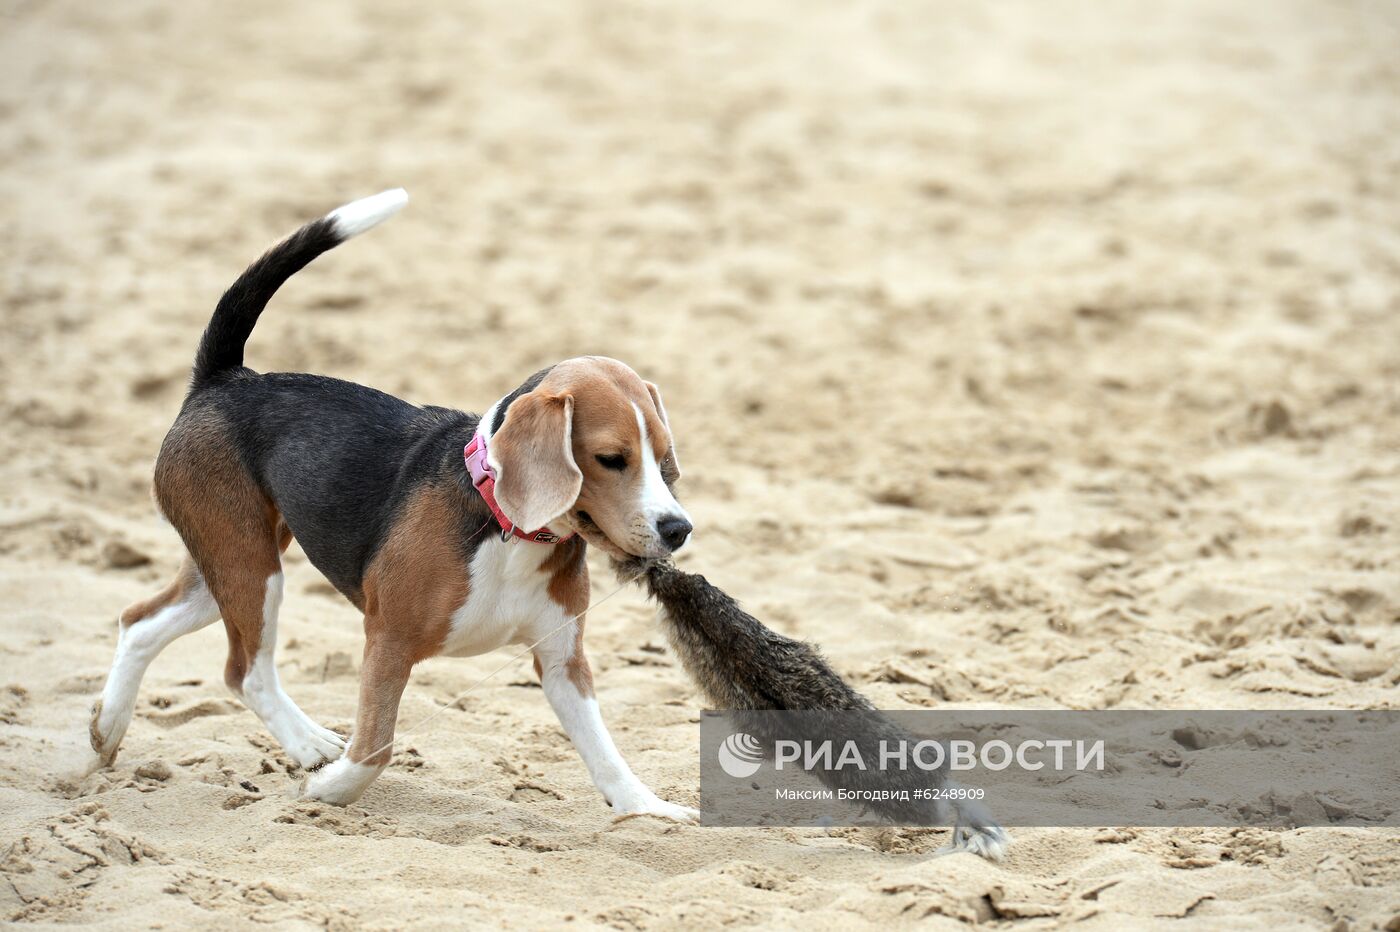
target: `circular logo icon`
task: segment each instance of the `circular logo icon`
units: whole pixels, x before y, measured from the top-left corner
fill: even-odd
[[[720,764],[725,773],[734,778],[747,778],[757,772],[762,763],[762,749],[758,740],[745,733],[736,733],[729,736],[719,747],[717,756]]]

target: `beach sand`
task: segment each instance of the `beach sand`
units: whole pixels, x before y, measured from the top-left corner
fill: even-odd
[[[681,566],[704,573],[777,630],[818,642],[839,670],[884,708],[1396,708],[1400,673],[1400,10],[1385,3],[678,4],[299,3],[12,2],[0,7],[0,412],[0,918],[72,927],[564,925],[637,929],[764,925],[810,929],[972,924],[1119,929],[1197,920],[1214,928],[1397,928],[1400,831],[1021,829],[1006,863],[934,855],[946,831],[710,829],[643,818],[614,823],[521,659],[417,731],[412,728],[510,657],[425,662],[405,694],[395,763],[354,807],[298,802],[299,773],[221,681],[226,641],[218,624],[175,644],[154,663],[114,768],[74,778],[123,607],[162,587],[182,550],[149,501],[150,464],[181,400],[196,341],[221,290],[272,241],[342,202],[402,184],[414,200],[393,222],[317,261],[278,294],[249,344],[251,367],[328,373],[430,403],[480,411],[542,365],[587,352],[622,358],[664,389],[697,532]],[[632,768],[664,798],[695,804],[699,701],[639,594],[628,590],[590,612],[587,636],[603,712]],[[319,722],[346,731],[356,704],[360,617],[291,547],[278,655],[286,689]],[[595,596],[612,590],[612,574],[595,561]]]

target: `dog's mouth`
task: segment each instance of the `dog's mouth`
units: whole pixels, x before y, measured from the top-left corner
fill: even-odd
[[[576,531],[585,541],[598,547],[615,558],[624,558],[630,555],[624,550],[611,541],[586,510],[580,509],[572,513]]]
[[[616,560],[628,560],[640,556],[616,544],[601,528],[592,518],[586,510],[579,509],[571,513],[576,531],[587,542],[596,546]]]

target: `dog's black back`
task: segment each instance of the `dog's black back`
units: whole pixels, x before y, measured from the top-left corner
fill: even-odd
[[[461,496],[464,542],[489,514],[470,489],[460,452],[475,431],[479,416],[440,407],[419,407],[374,389],[338,379],[299,373],[260,373],[241,367],[207,377],[193,389],[169,435],[176,439],[188,430],[191,421],[213,419],[222,426],[243,467],[273,503],[311,561],[337,589],[358,602],[360,581],[392,524],[397,510],[420,484],[431,482],[468,483]]]

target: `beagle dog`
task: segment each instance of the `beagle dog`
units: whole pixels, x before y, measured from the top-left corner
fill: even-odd
[[[89,723],[95,766],[110,765],[130,722],[140,681],[151,660],[173,640],[222,618],[230,645],[224,679],[308,776],[303,795],[332,804],[355,802],[389,762],[400,698],[414,664],[434,655],[472,656],[508,645],[531,645],[542,689],[608,805],[618,814],[643,813],[693,821],[696,810],[662,801],[630,770],[603,725],[582,640],[590,584],[584,552],[590,543],[616,558],[668,556],[686,543],[693,525],[670,488],[680,474],[660,391],[621,362],[603,357],[573,358],[536,373],[479,416],[436,406],[419,407],[365,386],[307,373],[256,373],[242,365],[245,344],[266,303],[286,280],[320,254],[396,213],[408,199],[400,189],[346,205],[298,230],[251,265],[220,299],[197,351],[189,393],[158,454],[153,496],[188,551],[178,574],[163,591],[121,613],[115,660]],[[275,663],[278,613],[283,593],[282,554],[294,537],[314,566],[364,615],[365,640],[356,723],[349,741],[307,717],[282,688]]]

